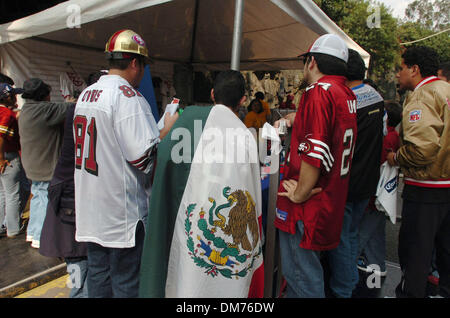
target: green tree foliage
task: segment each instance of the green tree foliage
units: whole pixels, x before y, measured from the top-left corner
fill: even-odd
[[[328,17],[340,26],[342,21],[343,17],[349,14],[349,12],[354,5],[353,3],[345,0],[314,0],[314,1]]]
[[[422,45],[431,47],[435,49],[439,55],[442,62],[450,60],[450,52],[448,49],[450,46],[450,31],[440,33],[438,32],[450,29],[450,1],[446,0],[417,0],[409,4],[405,12],[406,19],[399,26],[397,31],[400,42],[403,43],[411,42],[427,38],[427,39],[411,44],[405,45],[406,48],[410,45]]]
[[[450,1],[446,0],[436,0],[432,1],[428,0],[416,0],[410,3],[405,11],[406,20],[421,25],[423,29],[428,29],[436,32],[450,28]]]
[[[400,25],[397,31],[400,42],[403,43],[412,42],[418,40],[423,39],[429,36],[436,34],[436,32],[426,28],[417,23],[413,22],[407,22]],[[450,61],[450,53],[449,49],[450,45],[450,32],[445,32],[438,35],[429,38],[422,41],[418,42],[408,45],[402,45],[402,47],[408,48],[409,46],[414,45],[418,46],[419,45],[428,46],[436,50],[440,57],[441,62]]]
[[[368,0],[314,0],[321,9],[347,34],[365,50],[371,55],[371,60],[369,68],[369,73],[370,77],[377,79],[383,78],[385,74],[394,69],[399,60],[399,56],[400,48],[396,32],[398,21],[391,14],[388,8],[382,4],[371,2]],[[375,26],[370,23],[371,17],[379,12],[379,27]]]

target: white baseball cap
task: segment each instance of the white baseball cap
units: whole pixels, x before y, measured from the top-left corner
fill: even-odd
[[[315,41],[307,52],[298,56],[304,56],[310,53],[320,53],[330,55],[338,58],[344,60],[347,64],[349,55],[348,48],[346,44],[342,39],[342,38],[334,34],[326,34],[321,36]]]

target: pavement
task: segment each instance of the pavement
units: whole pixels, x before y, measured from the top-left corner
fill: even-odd
[[[62,259],[54,258],[50,258],[40,255],[38,250],[31,247],[29,242],[25,242],[25,234],[21,234],[15,239],[0,238],[0,255],[6,255],[0,259],[0,293],[0,298],[68,298],[70,291],[66,283],[68,276],[66,270],[66,264]],[[398,263],[397,250],[397,240],[400,223],[394,224],[387,222],[386,226],[387,244],[387,276],[378,281],[372,276],[360,272],[360,281],[354,293],[354,298],[374,298],[395,297],[395,288],[400,281],[401,273]]]
[[[30,290],[20,294],[14,298],[69,298],[70,290],[67,286],[66,282],[70,276],[67,274],[57,278]]]
[[[6,237],[0,238],[0,294],[0,298],[11,298],[58,278],[66,274],[66,266],[64,260],[42,256],[37,249],[31,247],[31,243],[25,241],[26,235],[23,233],[12,239]]]
[[[25,232],[12,239],[4,237],[0,238],[0,283],[0,298],[68,298],[70,291],[66,283],[68,277],[64,260],[59,258],[51,258],[43,256],[39,253],[38,249],[32,248],[30,243],[25,241]],[[373,281],[373,277],[367,274],[360,272],[360,281],[353,296],[355,298],[374,298],[395,297],[395,288],[400,281],[401,273],[398,263],[397,249],[398,235],[401,219],[399,218],[396,223],[386,222],[386,254],[387,276],[379,281]],[[401,211],[401,205],[399,204],[398,210]]]

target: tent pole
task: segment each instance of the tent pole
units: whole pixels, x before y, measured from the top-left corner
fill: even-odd
[[[269,298],[278,297],[279,280],[274,281],[274,276],[275,272],[280,273],[281,267],[277,255],[279,253],[279,249],[277,239],[277,231],[274,225],[276,212],[277,193],[278,193],[280,173],[279,169],[273,170],[275,167],[279,168],[280,162],[280,155],[271,154],[271,163],[269,179],[268,200],[267,215],[266,220],[267,220],[265,236],[266,236],[265,243],[264,266],[265,277],[264,280],[264,297]],[[276,283],[276,293],[274,296],[273,287]]]
[[[196,0],[195,2],[194,15],[194,23],[193,27],[192,36],[190,58],[190,62],[192,65],[194,58],[195,49],[195,45],[197,30],[197,25],[199,6],[199,0]]]
[[[234,24],[233,39],[232,48],[231,65],[231,69],[234,70],[239,71],[240,69],[241,41],[242,37],[242,23],[244,4],[244,0],[235,0],[235,13]]]

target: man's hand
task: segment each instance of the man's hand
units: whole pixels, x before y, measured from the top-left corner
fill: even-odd
[[[279,192],[278,195],[287,197],[288,198],[294,203],[298,203],[296,204],[302,203],[306,201],[314,195],[319,194],[322,190],[322,188],[313,188],[308,194],[304,195],[301,197],[296,197],[295,192],[298,183],[295,179],[291,179],[289,180],[285,180],[282,184],[284,188],[287,192]]]
[[[72,103],[76,103],[77,101],[77,99],[72,96],[69,95],[69,96],[65,98],[65,102]]]
[[[389,165],[394,166],[398,166],[398,164],[396,160],[396,153],[392,151],[390,153],[389,151],[386,158],[389,164]]]
[[[0,174],[3,174],[6,168],[6,167],[11,165],[8,160],[4,159],[0,159]]]
[[[168,111],[166,114],[165,112],[164,123],[164,127],[160,132],[160,139],[162,140],[168,133],[172,127],[179,117],[179,116],[178,112],[175,112],[172,116]]]
[[[273,126],[274,128],[278,128],[280,127],[280,123],[282,120],[286,121],[286,125],[288,128],[292,127],[293,124],[295,119],[296,113],[294,112],[292,113],[290,113],[284,117],[280,118],[279,120],[275,121]]]

